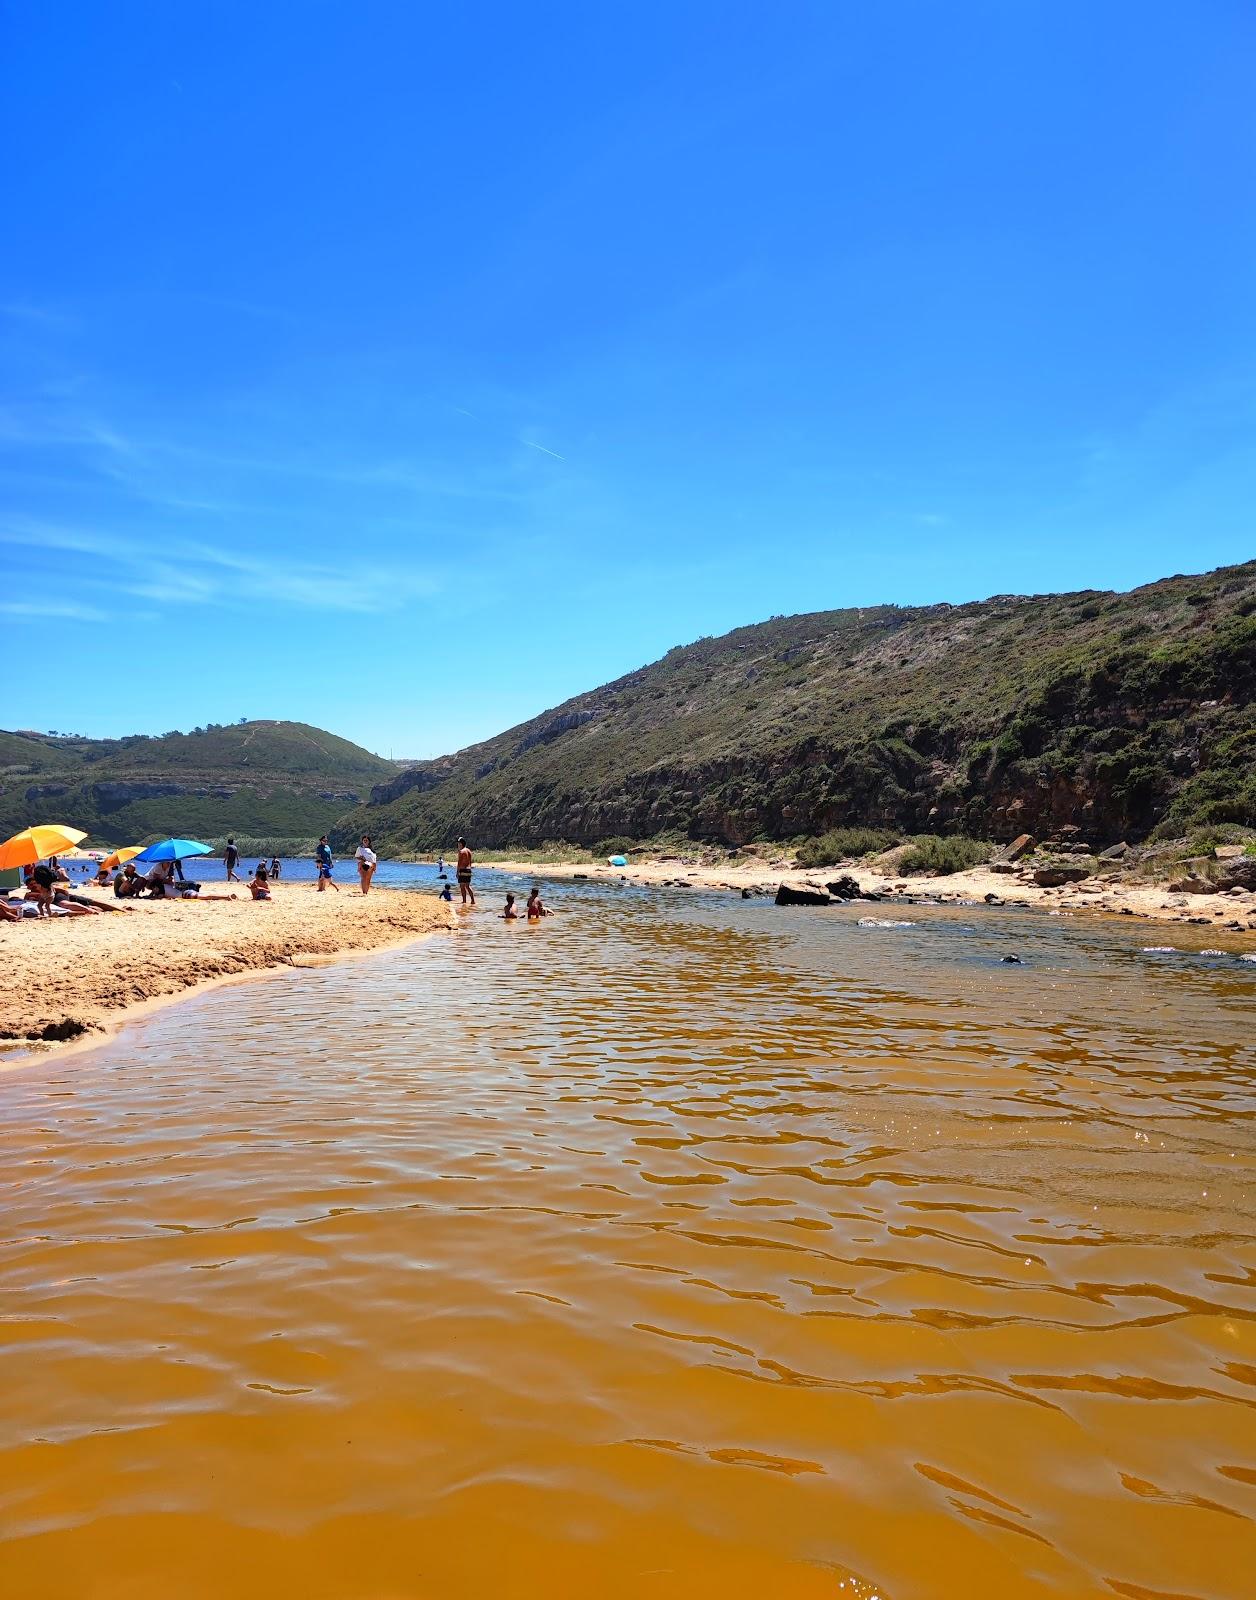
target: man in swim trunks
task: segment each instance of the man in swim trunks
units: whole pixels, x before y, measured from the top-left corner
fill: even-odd
[[[459,836],[456,875],[461,894],[461,903],[465,906],[468,902],[472,905],[476,904],[474,891],[471,886],[472,880],[473,860],[472,853],[465,839]]]

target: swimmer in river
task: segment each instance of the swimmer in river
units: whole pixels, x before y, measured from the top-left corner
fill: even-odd
[[[507,892],[505,899],[505,906],[502,915],[502,920],[516,920],[518,915],[515,906],[516,895],[512,892]]]
[[[535,887],[530,891],[526,906],[527,918],[532,921],[551,914],[541,901],[539,888]]]

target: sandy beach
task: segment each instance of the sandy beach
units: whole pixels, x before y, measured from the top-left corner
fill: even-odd
[[[855,879],[863,890],[892,900],[929,899],[945,903],[984,902],[989,894],[1004,902],[1070,913],[1127,915],[1158,921],[1210,926],[1235,934],[1256,934],[1256,893],[1238,890],[1205,895],[1173,892],[1163,885],[1099,876],[1077,883],[1048,888],[1035,885],[1028,874],[1007,875],[982,867],[944,876],[887,875],[862,866],[845,864],[822,868],[800,868],[740,854],[723,861],[699,863],[674,856],[633,861],[625,868],[581,863],[495,860],[487,864],[498,870],[556,878],[621,879],[656,886],[670,884],[774,896],[778,885],[823,890],[826,883],[844,875]]]
[[[271,902],[253,902],[242,885],[238,900],[209,902],[139,901],[121,914],[0,923],[0,961],[6,977],[0,1000],[0,1040],[63,1040],[100,1032],[139,1009],[200,986],[272,968],[307,965],[401,943],[450,926],[449,908],[432,897],[399,890],[378,890],[366,897],[348,891],[318,894],[309,883],[276,884]]]

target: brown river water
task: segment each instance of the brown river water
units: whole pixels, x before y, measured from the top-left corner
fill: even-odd
[[[980,909],[780,911],[759,902],[578,884],[552,891],[559,913],[537,928],[496,921],[497,894],[454,935],[342,965],[210,992],[155,1014],[93,1051],[36,1057],[0,1075],[0,1594],[7,1600],[563,1597],[1113,1597],[1236,1600],[1256,1593],[1256,963],[1200,952],[1192,931]]]

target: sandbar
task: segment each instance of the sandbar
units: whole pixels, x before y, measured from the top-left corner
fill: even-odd
[[[320,892],[306,882],[274,885],[271,902],[253,902],[243,884],[234,901],[136,901],[120,914],[0,922],[0,1041],[68,1040],[106,1030],[140,1008],[199,986],[273,968],[298,966],[402,943],[452,926],[449,907],[432,895],[378,888],[366,897],[352,889]],[[76,890],[118,906],[104,891],[81,891]]]

